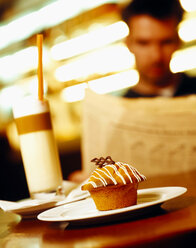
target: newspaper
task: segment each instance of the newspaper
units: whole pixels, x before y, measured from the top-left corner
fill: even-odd
[[[183,97],[167,98],[163,97],[130,99],[108,95],[99,95],[87,89],[85,99],[83,103],[83,115],[82,146],[82,164],[83,170],[87,173],[91,173],[95,166],[89,161],[95,157],[105,157],[109,155],[116,161],[120,161],[128,163],[134,166],[142,173],[147,176],[152,176],[160,174],[168,174],[184,172],[196,169],[196,96],[194,95]]]

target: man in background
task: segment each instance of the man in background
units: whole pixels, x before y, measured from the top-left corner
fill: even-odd
[[[127,38],[127,45],[129,49],[135,56],[136,69],[138,70],[140,77],[138,84],[128,90],[124,96],[132,98],[141,97],[168,96],[179,96],[192,94],[196,93],[196,82],[195,78],[190,78],[183,73],[172,73],[169,66],[172,54],[180,47],[180,40],[178,34],[178,25],[181,21],[183,17],[183,10],[178,0],[132,0],[128,6],[123,10],[122,15],[123,20],[126,22],[130,29],[129,35]]]
[[[122,19],[126,22],[130,29],[130,32],[126,42],[129,49],[135,56],[136,68],[138,71],[140,76],[138,84],[132,87],[123,95],[130,98],[143,97],[168,96],[169,97],[187,95],[196,93],[196,79],[189,77],[183,73],[172,73],[169,66],[172,54],[180,47],[181,43],[178,34],[178,25],[182,20],[184,12],[178,0],[132,0],[128,6],[122,11]],[[69,179],[78,182],[84,181],[87,177],[83,171],[76,171],[71,174],[70,175]]]

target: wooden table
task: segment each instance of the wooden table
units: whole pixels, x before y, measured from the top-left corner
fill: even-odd
[[[188,191],[183,195],[177,198],[164,203],[161,207],[151,208],[151,212],[145,212],[138,216],[129,218],[111,223],[100,224],[88,226],[68,226],[65,230],[63,222],[57,223],[45,222],[34,219],[28,220],[20,220],[20,217],[12,214],[1,213],[0,222],[0,247],[37,247],[41,248],[66,247],[131,247],[187,247],[188,243],[195,244],[196,238],[196,171],[192,172],[171,176],[161,176],[158,178],[148,178],[148,180],[140,185],[140,188],[144,188],[168,186],[182,186],[187,187]]]

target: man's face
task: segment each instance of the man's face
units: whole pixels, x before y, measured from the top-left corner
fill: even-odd
[[[140,74],[140,77],[147,80],[153,84],[160,84],[167,78],[170,73],[169,65],[171,58],[173,52],[178,49],[179,45],[179,41],[177,33],[177,25],[176,20],[172,18],[170,19],[159,20],[147,15],[139,15],[131,18],[129,23],[130,31],[129,37],[127,39],[127,44],[131,52],[135,54],[136,66]]]

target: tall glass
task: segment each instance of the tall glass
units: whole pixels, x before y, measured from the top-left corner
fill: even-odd
[[[28,186],[30,195],[34,198],[36,194],[45,192],[49,192],[56,191],[57,187],[62,185],[62,175],[58,151],[53,132],[52,124],[50,115],[50,111],[49,102],[46,100],[41,101],[37,99],[26,97],[15,105],[13,108],[13,112],[16,125],[19,136],[21,153],[25,171]]]

